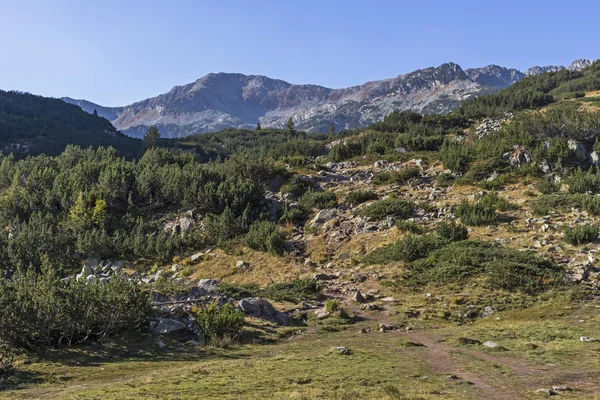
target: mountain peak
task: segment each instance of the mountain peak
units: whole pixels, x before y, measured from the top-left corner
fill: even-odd
[[[445,113],[457,108],[462,101],[471,97],[495,92],[513,84],[526,76],[565,69],[561,66],[532,67],[524,73],[514,69],[492,64],[479,68],[463,69],[458,63],[447,62],[437,66],[416,70],[399,76],[341,89],[335,89],[309,84],[295,84],[261,75],[249,75],[225,72],[210,73],[189,84],[174,87],[171,91],[124,107],[108,108],[82,100],[63,98],[67,102],[76,104],[91,114],[95,108],[99,115],[108,119],[120,130],[132,136],[141,137],[150,125],[158,125],[164,137],[179,137],[232,127],[253,129],[259,120],[263,127],[282,128],[290,117],[294,118],[297,128],[308,131],[326,131],[332,123],[337,129],[358,128],[379,120],[394,110],[412,110],[423,113]],[[568,68],[576,70],[589,66],[593,61],[581,59],[573,62]]]

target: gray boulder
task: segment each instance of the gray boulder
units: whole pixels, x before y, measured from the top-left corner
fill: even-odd
[[[153,331],[156,335],[167,335],[171,334],[180,333],[188,330],[187,325],[179,321],[172,319],[164,318],[159,320]]]
[[[586,150],[584,144],[580,142],[570,139],[568,142],[568,148],[573,151],[576,157],[580,160],[586,160],[588,159]]]
[[[253,317],[277,323],[281,325],[290,325],[290,317],[285,313],[277,311],[272,305],[271,303],[264,299],[258,297],[256,298],[245,298],[239,301],[239,306],[244,312],[244,313]]]
[[[327,210],[322,210],[318,212],[316,216],[311,220],[310,225],[311,227],[316,228],[321,226],[335,217],[336,213],[337,212],[333,209],[325,209]]]
[[[599,153],[596,151],[595,151],[591,153],[590,154],[589,158],[591,163],[595,166],[600,166],[600,153]]]
[[[352,300],[355,302],[360,303],[362,303],[366,301],[360,290],[356,290],[351,299]]]

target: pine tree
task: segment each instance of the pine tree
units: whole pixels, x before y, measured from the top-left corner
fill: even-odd
[[[96,200],[95,206],[92,213],[92,221],[99,227],[103,227],[105,224],[108,216],[107,209],[107,204],[105,200],[101,199]]]
[[[256,126],[256,131],[258,131],[262,130],[262,128],[260,122],[259,120]]]
[[[70,208],[69,213],[70,222],[72,227],[75,231],[80,231],[88,228],[90,224],[90,213],[85,201],[83,197],[83,193],[80,192],[76,200],[74,205]]]
[[[335,128],[334,124],[330,124],[329,126],[328,133],[330,137],[333,137],[335,134]]]
[[[292,117],[291,116],[286,124],[286,129],[291,133],[295,132],[294,131],[294,122]]]
[[[143,140],[146,147],[147,148],[153,148],[158,146],[158,143],[161,136],[157,127],[155,126],[151,126],[146,133]]]
[[[98,113],[96,109],[94,109],[93,114],[93,116],[98,117]]]

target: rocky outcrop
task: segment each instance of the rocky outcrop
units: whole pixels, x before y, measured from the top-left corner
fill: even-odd
[[[258,297],[256,298],[245,298],[239,301],[239,306],[246,314],[255,318],[261,319],[277,323],[281,325],[290,325],[290,317],[285,313],[277,311],[267,300]]]

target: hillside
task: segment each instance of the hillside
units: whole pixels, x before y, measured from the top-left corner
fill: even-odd
[[[80,108],[57,99],[47,98],[26,93],[0,91],[0,151],[26,155],[46,154],[53,155],[61,153],[68,144],[76,144],[84,147],[93,146],[112,146],[118,149],[124,155],[131,156],[138,154],[141,149],[141,142],[130,138],[118,132],[108,120],[91,115]]]
[[[88,113],[96,109],[99,115],[110,120],[117,129],[133,137],[142,137],[150,125],[157,125],[165,137],[174,138],[229,128],[253,129],[258,121],[266,128],[283,128],[289,118],[293,118],[297,129],[310,132],[326,132],[331,124],[337,130],[361,128],[380,120],[393,111],[410,110],[422,113],[445,113],[456,109],[463,100],[495,92],[522,79],[526,75],[516,70],[494,65],[464,70],[457,64],[447,63],[439,66],[419,70],[393,78],[370,82],[357,86],[341,89],[332,89],[315,85],[297,85],[263,76],[224,73],[210,74],[190,84],[174,87],[170,92],[123,107],[108,108],[82,100],[62,98],[67,102],[79,105]],[[589,64],[588,60],[578,60],[567,68],[576,71]],[[528,75],[544,72],[553,68],[537,67],[528,71]]]
[[[297,130],[228,130],[160,143],[170,147],[149,149],[140,159],[126,160],[113,151],[69,147],[58,157],[4,158],[0,164],[0,240],[0,362],[0,398],[212,398],[477,399],[598,398],[600,341],[600,270],[597,257],[600,244],[600,62],[578,71],[559,71],[525,78],[498,93],[465,102],[455,113],[423,115],[400,110],[363,129],[313,136]]]

